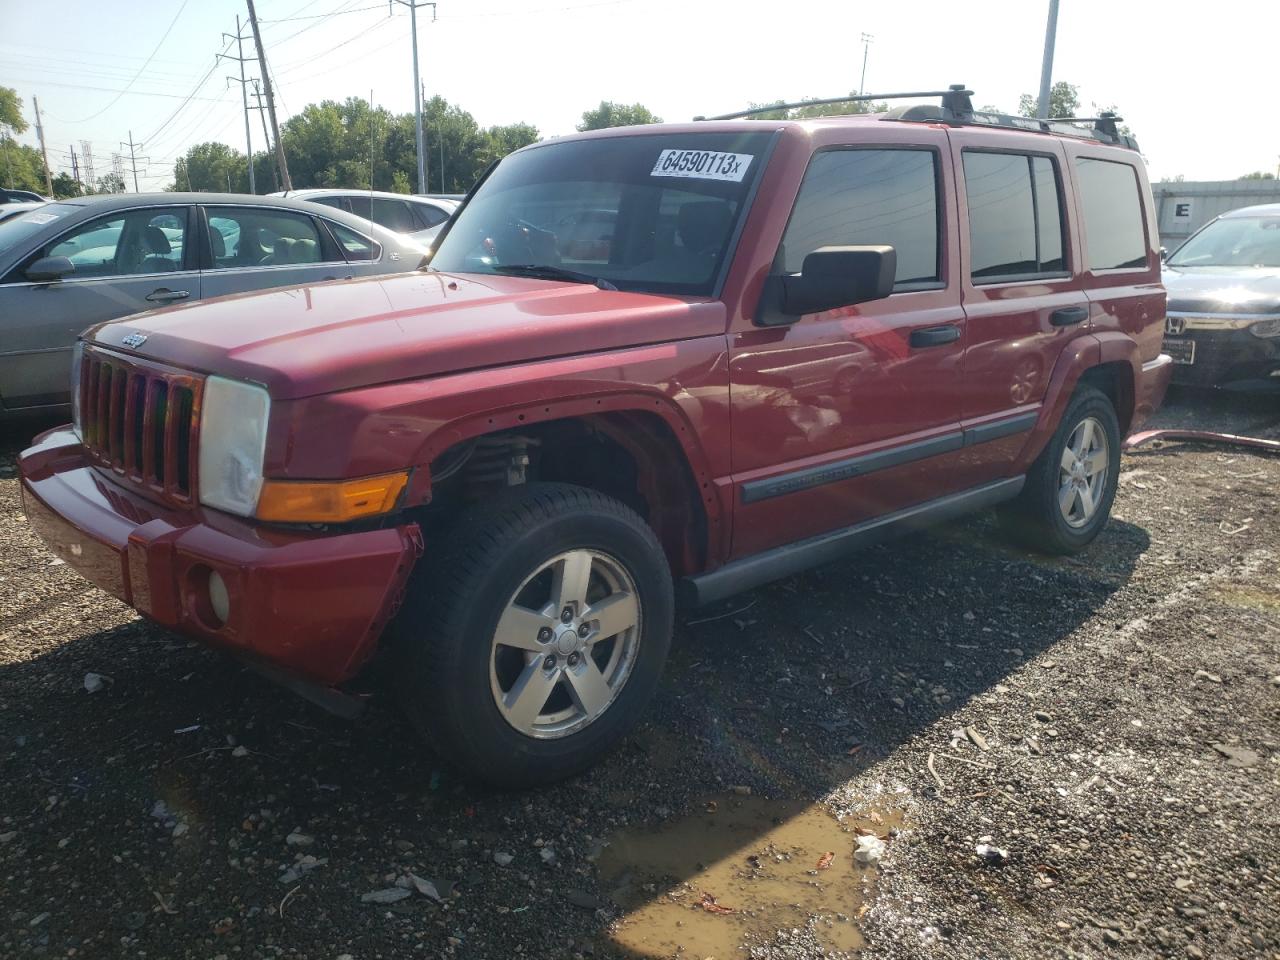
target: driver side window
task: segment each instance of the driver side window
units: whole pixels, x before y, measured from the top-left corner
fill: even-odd
[[[136,211],[94,219],[63,235],[36,253],[30,262],[45,257],[67,257],[74,265],[76,278],[98,278],[171,272],[182,269],[186,235],[186,210],[182,208],[162,208]]]

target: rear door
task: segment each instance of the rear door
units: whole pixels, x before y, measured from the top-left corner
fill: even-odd
[[[1070,181],[1061,144],[1051,137],[984,132],[962,127],[950,131],[962,212],[966,217],[961,233],[964,254],[961,281],[968,331],[961,416],[966,436],[969,464],[986,480],[1008,475],[1037,419],[1052,369],[1067,342],[1088,332],[1089,308],[1078,271],[1079,251],[1070,228]]]
[[[809,252],[826,245],[893,244],[897,253],[896,291],[886,299],[802,317],[788,326],[760,328],[744,318],[730,336],[735,512],[732,554],[743,556],[938,497],[968,482],[957,461],[961,440],[958,405],[965,320],[954,268],[957,252],[951,169],[944,134],[925,128],[906,134],[886,131],[892,142],[822,148],[811,158],[772,269],[779,273],[797,273]]]
[[[1068,144],[1083,240],[1082,270],[1092,308],[1091,327],[1104,340],[1137,341],[1141,361],[1154,361],[1161,351],[1167,300],[1161,281],[1156,224],[1150,204],[1150,190],[1138,155],[1132,151],[1083,144]],[[1105,342],[1103,361],[1121,358],[1106,353],[1109,344]]]
[[[142,311],[201,297],[200,275],[197,269],[193,227],[194,207],[181,205],[158,205],[116,211],[85,221],[47,242],[27,256],[0,283],[0,320],[3,324],[3,338],[0,342],[0,394],[7,409],[69,403],[70,352],[78,334],[87,327]],[[76,272],[58,281],[43,283],[28,282],[22,272],[37,259],[48,256],[69,258]]]
[[[202,276],[202,291],[205,298],[283,286],[302,285],[353,276],[341,248],[315,217],[295,210],[263,206],[259,207],[210,205],[203,208],[207,232],[208,251]]]

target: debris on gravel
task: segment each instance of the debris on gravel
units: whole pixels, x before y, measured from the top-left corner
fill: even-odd
[[[1009,548],[988,516],[973,518],[788,579],[681,622],[658,698],[635,733],[605,762],[571,782],[524,793],[497,793],[457,780],[380,697],[358,721],[337,720],[216,653],[146,622],[46,553],[22,515],[12,459],[27,437],[15,434],[0,446],[0,956],[263,960],[369,960],[404,957],[564,960],[684,956],[773,960],[955,958],[1173,957],[1275,960],[1280,932],[1280,460],[1240,450],[1155,442],[1127,455],[1112,522],[1081,556],[1049,559]],[[1280,408],[1271,400],[1176,394],[1156,426],[1194,425],[1280,438]],[[879,865],[857,861],[856,849],[880,845]],[[707,912],[703,894],[733,913]],[[979,845],[1002,854],[995,867]]]

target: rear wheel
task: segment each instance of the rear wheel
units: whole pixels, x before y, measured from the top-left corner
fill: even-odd
[[[1077,552],[1093,540],[1107,522],[1117,486],[1120,450],[1119,422],[1110,399],[1098,389],[1086,385],[1076,392],[1052,438],[1028,472],[1025,486],[1018,498],[998,511],[1002,528],[1020,545],[1046,553],[1067,554]]]
[[[567,485],[543,484],[517,489],[463,517],[440,545],[427,544],[431,560],[419,567],[397,624],[394,651],[402,703],[415,726],[442,753],[473,776],[500,786],[529,786],[565,778],[592,764],[631,729],[656,687],[670,642],[673,612],[672,583],[663,551],[645,522],[627,507],[592,490]]]

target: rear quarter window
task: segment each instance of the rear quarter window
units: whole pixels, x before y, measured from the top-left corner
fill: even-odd
[[[1075,161],[1075,169],[1083,216],[1086,262],[1090,270],[1101,270],[1143,268],[1147,263],[1147,247],[1137,173],[1129,164],[1092,158],[1077,157]]]

